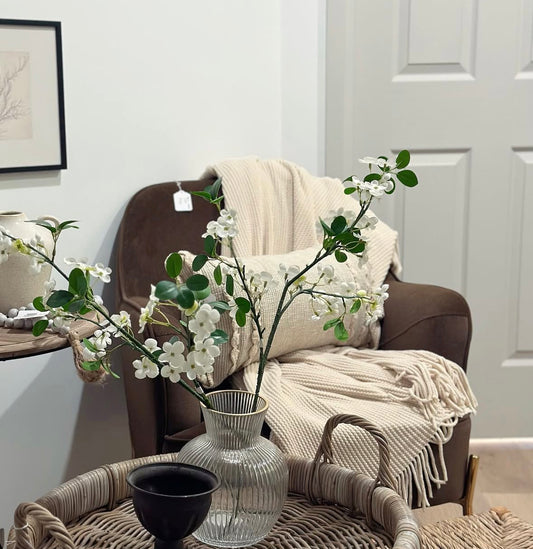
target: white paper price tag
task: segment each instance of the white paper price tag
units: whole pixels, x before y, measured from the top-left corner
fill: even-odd
[[[192,198],[189,192],[181,190],[178,191],[173,194],[174,205],[175,211],[193,211]]]

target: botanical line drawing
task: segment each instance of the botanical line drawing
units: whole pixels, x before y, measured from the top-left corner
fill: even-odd
[[[0,139],[26,139],[32,137],[31,113],[30,102],[29,53],[23,52],[0,52]]]

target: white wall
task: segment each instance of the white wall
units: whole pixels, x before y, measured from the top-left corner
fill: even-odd
[[[0,210],[19,209],[34,217],[48,212],[62,219],[80,219],[80,230],[65,233],[58,256],[88,256],[91,261],[113,262],[112,244],[125,204],[136,190],[151,183],[199,176],[207,164],[226,157],[254,154],[264,157],[286,157],[317,173],[323,168],[323,57],[324,0],[224,0],[155,0],[149,3],[122,0],[81,2],[65,0],[0,0],[0,15],[4,18],[62,21],[68,169],[59,173],[0,174]],[[47,355],[0,363],[0,527],[9,527],[16,504],[33,500],[66,479],[104,463],[130,458],[125,402],[120,382],[111,381],[102,387],[84,385],[76,378],[69,349]],[[112,288],[105,288],[104,295],[112,297]]]
[[[282,78],[282,149],[284,158],[303,166],[314,175],[325,175],[325,52],[326,0],[282,0],[282,58],[281,62]]]

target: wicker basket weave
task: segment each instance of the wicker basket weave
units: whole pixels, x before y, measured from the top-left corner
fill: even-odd
[[[253,546],[259,548],[315,549],[328,547],[345,548],[420,549],[419,529],[410,509],[393,489],[394,483],[390,470],[390,457],[387,442],[377,427],[356,416],[339,415],[331,418],[326,424],[321,443],[314,460],[288,457],[290,494],[284,507],[282,515],[266,539]],[[153,539],[138,522],[132,507],[130,489],[125,480],[129,471],[141,464],[176,460],[177,454],[164,454],[104,466],[68,481],[33,503],[23,503],[17,507],[9,539],[14,549],[46,549],[60,547],[72,549],[108,549],[115,548],[148,549],[152,547]],[[331,439],[333,429],[340,423],[346,423],[366,429],[377,440],[380,456],[380,465],[376,480],[333,464]],[[185,546],[190,549],[208,549],[205,545],[190,537],[185,540]]]

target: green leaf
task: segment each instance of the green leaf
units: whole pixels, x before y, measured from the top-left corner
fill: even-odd
[[[348,195],[353,194],[356,190],[356,188],[354,187],[344,188],[344,194]]]
[[[409,170],[404,170],[397,173],[397,177],[399,181],[403,184],[408,187],[413,187],[418,184],[418,180],[416,175],[413,171]]]
[[[345,217],[343,216],[338,216],[332,221],[331,228],[331,229],[334,235],[338,235],[342,233],[346,228],[347,226],[347,222]]]
[[[322,227],[324,231],[324,234],[329,236],[333,236],[334,234],[330,227],[321,219],[320,218],[320,222]]]
[[[217,178],[215,182],[211,185],[207,186],[205,189],[210,195],[211,199],[213,200],[217,198],[222,184],[222,178]]]
[[[224,312],[230,310],[231,308],[228,303],[227,303],[223,301],[214,301],[209,303],[210,306],[220,312]]]
[[[88,284],[85,273],[79,268],[74,268],[71,272],[69,276],[69,291],[75,295],[83,297],[87,294]]]
[[[71,292],[64,290],[57,290],[59,291],[54,291],[47,301],[47,306],[54,308],[62,307],[71,301],[75,297]]]
[[[206,276],[199,274],[195,274],[188,278],[186,282],[186,286],[193,291],[201,291],[209,286],[209,282]]]
[[[49,222],[45,220],[31,220],[33,221],[28,221],[44,228],[48,230],[53,234],[57,232],[57,228]]]
[[[231,275],[227,275],[226,278],[226,282],[225,286],[226,288],[226,292],[229,294],[227,295],[233,296],[234,290],[234,280],[232,276]]]
[[[61,230],[59,231],[69,228],[73,228],[78,229],[79,227],[71,224],[79,222],[76,220],[70,220],[62,222],[58,226],[58,230]]]
[[[350,313],[353,314],[357,312],[361,307],[362,302],[360,299],[356,299],[358,300],[355,300],[350,309]]]
[[[204,239],[204,249],[207,255],[211,257],[214,256],[215,251],[216,247],[216,242],[214,238],[210,235],[207,235]]]
[[[87,338],[84,338],[83,341],[84,346],[89,350],[92,352],[97,352],[98,350],[94,344],[90,342]]]
[[[174,279],[178,277],[181,272],[183,264],[183,260],[180,254],[176,252],[173,252],[166,257],[165,262],[165,269],[169,277]]]
[[[190,194],[196,196],[200,197],[209,201],[210,201],[211,197],[211,196],[208,192],[204,191],[191,191]]]
[[[92,309],[86,306],[84,306],[79,310],[79,314],[82,315],[84,315],[90,312],[94,309]]]
[[[335,256],[336,260],[340,263],[346,262],[348,258],[346,254],[342,251],[340,250],[336,250],[335,252]]]
[[[335,325],[334,332],[335,337],[340,341],[345,341],[349,338],[349,334],[345,327],[343,322],[342,321]]]
[[[84,299],[81,299],[73,301],[72,302],[68,304],[67,308],[68,312],[75,313],[81,313],[81,311],[85,306],[85,301]]]
[[[235,318],[236,321],[239,327],[244,327],[246,323],[246,313],[239,309],[236,313]]]
[[[362,240],[356,240],[354,241],[346,244],[345,247],[346,251],[353,254],[361,253],[365,250],[366,244],[366,242]]]
[[[397,155],[396,160],[396,168],[398,169],[402,169],[406,167],[410,162],[410,155],[409,151],[405,150],[403,150]]]
[[[84,370],[91,371],[95,371],[99,370],[102,365],[101,360],[96,360],[98,361],[84,361],[81,365]]]
[[[341,320],[340,318],[336,318],[328,321],[324,324],[323,329],[325,331],[337,325]]]
[[[365,176],[364,180],[365,182],[369,182],[381,179],[381,175],[376,173],[371,173],[366,176]]]
[[[193,291],[196,300],[200,301],[205,299],[211,294],[211,290],[209,286],[203,290],[195,291]]]
[[[36,310],[43,312],[47,311],[43,301],[43,296],[39,296],[35,298],[34,299],[32,303]]]
[[[210,334],[211,339],[212,338],[215,345],[220,345],[226,343],[229,339],[228,334],[224,331],[220,329],[217,329]]]
[[[195,257],[192,263],[192,267],[193,271],[199,271],[205,264],[208,260],[209,259],[207,255],[202,254]]]
[[[245,314],[249,312],[251,308],[251,305],[248,299],[242,297],[238,297],[234,300],[239,310],[245,313]]]
[[[217,285],[221,285],[222,283],[222,272],[220,264],[216,266],[213,273],[214,279]]]
[[[193,292],[184,285],[177,288],[177,295],[175,299],[180,306],[184,309],[189,309],[194,305],[195,301],[195,297]]]
[[[161,300],[172,300],[176,299],[178,293],[178,289],[177,285],[172,281],[164,280],[157,283],[155,289],[154,293],[157,298]]]
[[[38,321],[33,325],[32,332],[34,336],[38,336],[42,334],[47,328],[48,326],[48,321],[47,319],[43,319]]]

